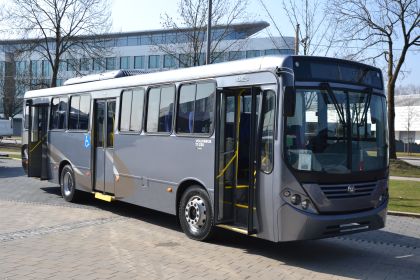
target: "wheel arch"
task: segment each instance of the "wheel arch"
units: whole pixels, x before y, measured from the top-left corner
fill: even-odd
[[[72,167],[71,163],[67,160],[64,160],[60,162],[58,174],[58,179],[60,186],[61,184],[61,174],[63,169],[66,165],[70,165]]]

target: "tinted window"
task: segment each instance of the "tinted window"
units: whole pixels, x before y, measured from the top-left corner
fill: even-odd
[[[67,100],[69,100],[65,97],[60,97],[62,98],[54,98],[52,99],[51,112],[50,125],[50,129],[64,129],[66,128],[67,118]]]
[[[81,96],[80,103],[79,116],[78,129],[83,130],[88,130],[89,126],[90,105],[90,96],[84,95],[86,96]]]
[[[89,124],[90,102],[90,97],[86,95],[82,96],[75,96],[71,97],[70,102],[70,106],[69,123],[68,128],[74,130],[88,130]]]
[[[80,61],[80,70],[83,71],[90,71],[91,69],[91,59],[89,58],[82,58]]]
[[[144,61],[144,56],[135,56],[134,59],[134,68],[137,69],[143,69],[145,68]]]
[[[246,51],[246,56],[247,58],[251,58],[260,56],[260,51],[256,50],[248,50],[250,51]]]
[[[209,134],[213,128],[213,119],[215,83],[201,83],[203,84],[191,85],[186,85],[181,88],[179,99],[177,121],[177,132],[182,133],[198,133]]]
[[[120,124],[120,130],[123,131],[129,131],[130,123],[130,115],[132,99],[132,90],[128,90],[123,92],[122,97],[121,105]]]
[[[58,129],[58,118],[59,102],[59,98],[53,98],[51,104],[51,108],[50,125],[50,129]],[[29,126],[29,121],[28,124]]]
[[[174,102],[174,88],[172,87],[161,88],[161,97],[159,111],[159,132],[170,132],[172,129],[173,104]]]
[[[68,128],[71,129],[77,129],[78,124],[78,120],[80,103],[80,96],[73,96],[75,97],[71,97],[70,102],[69,124]]]
[[[175,68],[176,66],[176,62],[175,58],[171,55],[164,55],[164,68]]]
[[[262,136],[260,148],[261,160],[261,170],[267,173],[271,172],[273,167],[274,151],[274,141],[275,107],[275,95],[273,91],[266,91],[264,93],[262,113],[263,120],[262,121]]]
[[[365,85],[381,89],[383,88],[382,76],[380,71],[374,68],[361,64],[331,60],[326,60],[303,58],[295,58],[294,68],[296,80],[300,80],[305,81],[305,80],[340,81],[348,82]]]
[[[116,62],[116,58],[114,57],[109,57],[107,58],[106,59],[106,70],[113,70],[117,67],[115,67],[116,65],[115,60]]]
[[[160,56],[158,55],[153,55],[149,56],[149,69],[153,69],[161,67],[160,66]]]
[[[120,69],[129,69],[129,57],[127,56],[123,57],[120,57]]]
[[[193,133],[193,129],[194,107],[195,103],[196,85],[186,85],[181,87],[179,98],[178,110],[177,115],[177,133]]]
[[[116,102],[114,101],[110,101],[108,102],[107,111],[107,147],[111,147],[111,149],[114,145],[114,135],[115,115],[115,107]]]
[[[131,115],[130,130],[133,131],[140,131],[143,117],[143,112],[144,94],[144,90],[142,89],[134,89],[133,92],[132,102],[131,111]]]
[[[173,85],[168,87],[158,88],[151,89],[148,94],[148,102],[147,121],[146,130],[149,132],[170,132],[172,129],[173,101],[174,103],[174,89]]]
[[[122,97],[121,108],[121,112],[120,131],[140,131],[141,129],[142,117],[143,111],[144,93],[144,89],[137,89],[133,90],[128,90],[123,92]]]

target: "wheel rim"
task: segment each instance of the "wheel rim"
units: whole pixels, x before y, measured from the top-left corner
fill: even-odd
[[[65,196],[69,196],[71,194],[73,187],[74,186],[72,177],[70,173],[68,172],[66,172],[63,177],[63,186],[64,194]]]
[[[199,196],[194,196],[189,199],[185,208],[185,216],[187,223],[189,227],[192,232],[196,233],[206,224],[207,218],[207,212],[204,200]]]

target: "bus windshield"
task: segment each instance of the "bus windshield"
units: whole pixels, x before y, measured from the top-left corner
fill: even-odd
[[[285,157],[289,165],[296,170],[307,171],[314,171],[340,174],[364,171],[380,170],[387,166],[387,126],[385,97],[368,92],[361,92],[333,89],[301,89],[296,89],[296,98],[294,116],[287,117],[285,129]]]

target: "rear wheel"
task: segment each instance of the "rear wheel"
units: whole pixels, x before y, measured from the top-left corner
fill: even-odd
[[[64,199],[69,202],[73,202],[77,201],[78,196],[78,192],[76,189],[76,184],[73,170],[70,165],[66,165],[63,169],[61,173],[61,181],[60,179],[61,192]]]
[[[210,239],[212,235],[214,226],[213,221],[213,214],[209,197],[206,191],[198,186],[191,186],[186,190],[182,196],[179,207],[179,218],[181,226],[184,232],[189,238],[202,241]]]

